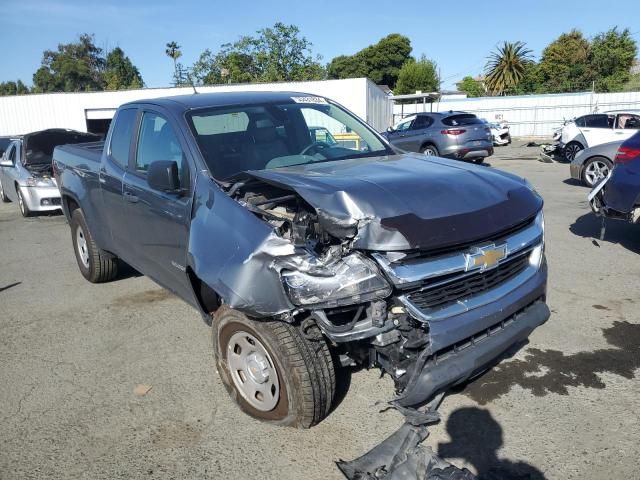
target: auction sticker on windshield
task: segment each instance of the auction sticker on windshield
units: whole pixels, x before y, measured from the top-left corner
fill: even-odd
[[[292,99],[295,103],[308,104],[327,104],[327,102],[325,98],[314,96],[305,96],[303,97],[291,97]]]

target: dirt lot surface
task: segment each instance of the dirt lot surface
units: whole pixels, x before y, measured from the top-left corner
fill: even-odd
[[[113,283],[92,286],[78,272],[65,219],[61,215],[22,219],[15,204],[0,204],[0,479],[57,478],[115,479],[127,478],[342,479],[333,462],[361,455],[401,425],[402,417],[395,411],[380,412],[379,404],[393,397],[392,381],[374,371],[360,371],[344,377],[341,388],[348,392],[339,399],[333,413],[317,427],[304,431],[268,426],[243,415],[229,399],[213,368],[208,329],[196,312],[146,278],[131,272]],[[604,241],[597,240],[601,223],[589,211],[586,201],[587,189],[569,181],[568,165],[535,162],[536,149],[517,145],[499,148],[487,164],[527,177],[545,198],[551,320],[532,335],[530,344],[511,359],[445,400],[441,408],[442,419],[425,442],[451,461],[481,473],[500,471],[504,478],[561,479],[639,478],[640,436],[640,296],[640,227],[610,222]]]

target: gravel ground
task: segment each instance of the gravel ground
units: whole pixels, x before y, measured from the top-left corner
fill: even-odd
[[[130,272],[118,281],[101,285],[88,284],[79,274],[71,247],[69,231],[62,215],[22,219],[15,204],[0,204],[0,479],[36,478],[219,478],[342,479],[333,462],[362,454],[400,426],[403,418],[393,410],[381,413],[375,403],[392,398],[392,382],[372,370],[345,374],[341,383],[342,395],[330,416],[318,426],[306,431],[267,426],[242,415],[228,397],[213,368],[208,329],[196,312],[146,278]],[[449,460],[480,473],[499,470],[505,478],[564,479],[640,478],[636,462],[640,454],[640,386],[640,315],[637,302],[640,273],[640,227],[610,222],[604,241],[597,240],[601,223],[590,213],[586,201],[587,189],[569,181],[568,165],[537,163],[537,149],[518,145],[498,148],[488,164],[527,177],[545,198],[551,320],[532,335],[530,344],[511,359],[445,399],[441,409],[443,421],[433,427],[426,443]]]

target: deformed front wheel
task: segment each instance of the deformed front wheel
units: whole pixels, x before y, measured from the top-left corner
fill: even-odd
[[[81,274],[89,281],[93,283],[97,283],[109,281],[115,278],[117,274],[118,268],[117,258],[100,249],[96,244],[90,232],[83,214],[79,208],[72,212],[70,224],[74,251]]]
[[[334,366],[327,343],[320,333],[307,330],[304,334],[300,328],[282,321],[252,320],[239,312],[224,306],[215,313],[212,325],[212,342],[217,369],[222,381],[232,398],[244,412],[257,419],[280,425],[308,428],[318,423],[327,416],[332,406],[336,383]]]

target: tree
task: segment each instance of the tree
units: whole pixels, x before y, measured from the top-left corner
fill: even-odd
[[[20,80],[14,81],[0,82],[0,96],[15,95],[21,95],[29,93],[29,88]]]
[[[490,93],[494,95],[501,95],[516,87],[523,78],[527,64],[531,62],[531,52],[523,42],[505,42],[491,53],[485,68],[486,76],[485,83]]]
[[[102,90],[104,86],[103,76],[105,65],[105,60],[102,56],[102,49],[97,47],[94,43],[94,35],[81,34],[77,43],[62,44],[58,45],[57,51],[47,50],[43,52],[42,65],[33,76],[34,90],[38,92],[63,91],[81,91]]]
[[[592,42],[589,54],[589,62],[593,71],[596,90],[605,92],[620,91],[630,78],[630,70],[638,51],[636,43],[627,28],[619,33],[616,27],[606,32],[597,35]]]
[[[589,62],[589,54],[590,44],[580,31],[574,29],[568,33],[563,33],[546,47],[543,51],[539,66],[539,72],[544,91],[552,93],[583,91],[591,87],[591,74]]]
[[[412,49],[410,39],[397,33],[388,35],[375,44],[369,46],[350,56],[341,55],[333,59],[328,66],[328,78],[345,78],[368,77],[377,84],[385,84],[394,89],[402,66],[408,61],[413,59],[410,54]]]
[[[458,90],[467,94],[468,97],[480,97],[486,94],[483,82],[477,80],[470,76],[465,76],[457,85]]]
[[[272,27],[259,30],[256,37],[250,36],[242,36],[235,42],[222,45],[220,51],[215,55],[208,49],[203,52],[192,68],[193,77],[201,84],[261,82],[319,80],[325,78],[325,71],[321,64],[319,56],[314,56],[311,49],[312,45],[304,36],[300,36],[300,30],[294,25],[288,25],[278,22]]]
[[[395,86],[394,93],[399,95],[415,93],[418,90],[425,92],[432,92],[439,91],[440,83],[435,62],[426,58],[423,54],[419,61],[407,61],[402,67],[399,72],[397,82]]]
[[[174,68],[174,75],[173,73],[174,81],[178,76],[178,67],[177,60],[182,56],[181,47],[174,40],[166,44],[165,54],[173,60]]]
[[[106,68],[104,76],[107,90],[115,90],[131,88],[143,88],[143,81],[138,69],[132,63],[129,57],[125,56],[124,52],[121,48],[117,47],[106,56]]]

